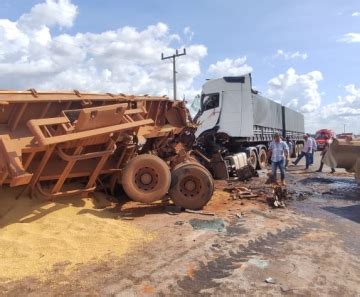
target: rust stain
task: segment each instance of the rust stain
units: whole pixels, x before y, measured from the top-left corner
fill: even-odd
[[[187,267],[187,276],[193,279],[194,277],[194,275],[196,271],[196,267],[194,263],[189,263]]]
[[[152,286],[148,284],[147,284],[142,288],[141,292],[144,294],[154,294],[156,290],[155,287]]]

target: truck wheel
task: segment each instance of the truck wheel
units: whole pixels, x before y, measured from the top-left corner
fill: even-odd
[[[169,192],[171,198],[176,205],[187,209],[196,210],[200,209],[207,204],[207,203],[211,198],[213,193],[214,187],[213,179],[209,171],[199,164],[194,162],[189,163],[183,163],[175,166],[171,174],[171,186]]]
[[[265,149],[260,149],[258,157],[258,165],[259,169],[265,169],[267,165],[267,154]]]
[[[168,165],[163,160],[156,156],[147,154],[143,154],[131,159],[125,167],[122,173],[122,185],[125,192],[132,200],[145,203],[150,203],[163,198],[169,189],[171,181],[171,174]]]
[[[255,151],[256,150],[251,150],[249,153],[248,162],[251,167],[256,170],[258,159],[257,160],[257,155]]]

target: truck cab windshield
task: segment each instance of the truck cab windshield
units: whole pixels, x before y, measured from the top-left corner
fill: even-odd
[[[327,139],[330,137],[326,134],[322,133],[319,133],[315,135],[315,139]]]

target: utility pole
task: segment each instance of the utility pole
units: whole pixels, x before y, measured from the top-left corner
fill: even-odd
[[[186,49],[184,48],[182,53],[179,53],[177,49],[175,53],[175,54],[166,57],[165,58],[163,52],[161,55],[161,60],[170,59],[172,59],[173,65],[173,94],[174,98],[172,99],[176,100],[177,96],[176,85],[176,58],[181,56],[186,55]]]
[[[344,134],[345,132],[346,124],[344,124]]]

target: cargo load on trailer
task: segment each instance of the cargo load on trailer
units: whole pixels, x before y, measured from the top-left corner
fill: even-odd
[[[203,85],[201,97],[193,105],[198,105],[199,109],[195,119],[198,125],[196,133],[196,147],[199,152],[199,159],[218,179],[240,176],[244,174],[243,170],[248,164],[254,169],[266,168],[268,144],[272,141],[274,133],[278,133],[293,142],[294,146],[293,155],[299,154],[303,146],[304,122],[304,115],[267,98],[252,89],[251,74],[242,76],[234,77],[225,77],[208,81]],[[243,159],[247,160],[244,165]]]
[[[350,172],[355,173],[355,179],[360,186],[360,140],[354,140],[349,138],[347,139],[334,139],[331,141],[329,141],[329,148],[326,153],[323,160],[325,164],[332,168],[343,168]]]
[[[188,112],[183,102],[170,100],[166,97],[135,96],[71,92],[40,92],[31,90],[23,92],[0,91],[0,185],[7,184],[11,187],[25,185],[24,193],[54,199],[59,197],[82,196],[99,189],[113,193],[120,184],[132,200],[148,203],[162,199],[168,192],[176,205],[192,209],[199,209],[208,202],[213,193],[213,181],[210,173],[189,154],[193,142],[194,126],[189,120]],[[73,179],[78,181],[76,188],[67,187]]]

